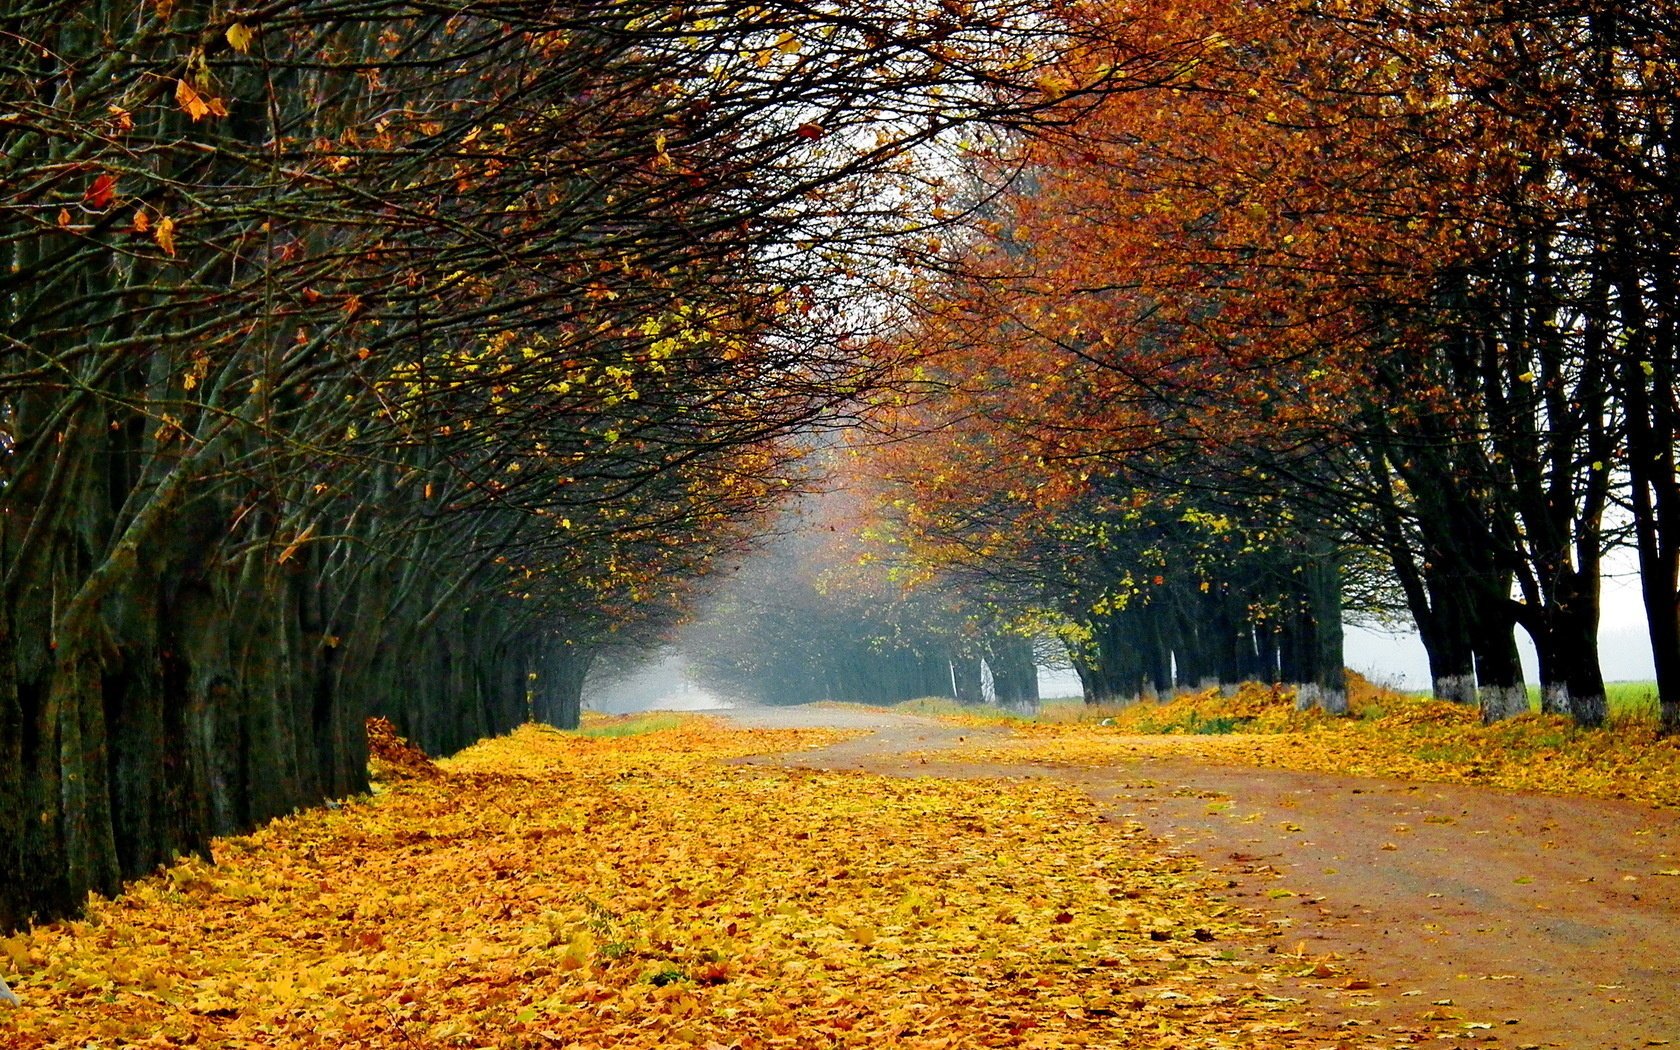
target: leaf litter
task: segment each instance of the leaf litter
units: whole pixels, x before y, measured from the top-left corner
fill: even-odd
[[[1509,789],[1640,801],[1667,808],[1680,807],[1680,738],[1660,738],[1654,721],[1624,720],[1607,729],[1582,729],[1563,716],[1532,713],[1484,726],[1470,706],[1385,693],[1369,698],[1364,717],[1333,718],[1317,710],[1296,710],[1293,689],[1247,683],[1229,696],[1217,689],[1188,693],[1164,703],[1144,701],[1105,713],[1101,721],[1026,722],[946,715],[945,719],[962,725],[1007,724],[1012,738],[952,753],[931,752],[925,757],[950,761],[1046,762],[1100,768],[1143,757],[1168,756],[1216,763],[1425,781],[1477,784]]]
[[[529,726],[420,771],[406,751],[375,795],[277,820],[252,834],[215,843],[215,864],[185,859],[111,900],[93,899],[85,919],[53,923],[0,940],[0,964],[23,1003],[0,1014],[0,1047],[696,1047],[709,1050],[785,1047],[1315,1047],[1325,1045],[1300,1001],[1274,992],[1293,962],[1281,954],[1256,964],[1266,933],[1212,891],[1205,875],[1134,824],[1107,824],[1079,791],[1037,781],[912,779],[736,766],[722,760],[822,746],[849,735],[825,730],[737,730],[689,717],[672,728],[635,736],[590,738]],[[1337,1032],[1337,1044],[1400,1045],[1429,1037],[1423,1031]]]

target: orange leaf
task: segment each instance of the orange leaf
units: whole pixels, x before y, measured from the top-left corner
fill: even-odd
[[[134,232],[142,234],[146,233],[151,227],[151,222],[149,217],[142,206],[136,208],[132,221],[132,228]]]
[[[182,79],[177,81],[177,88],[175,94],[176,99],[181,108],[196,122],[212,112],[198,91],[188,84],[186,80]]]
[[[315,530],[315,525],[312,523],[296,536],[281,552],[277,558],[277,563],[283,564],[290,560],[301,546],[310,540]]]

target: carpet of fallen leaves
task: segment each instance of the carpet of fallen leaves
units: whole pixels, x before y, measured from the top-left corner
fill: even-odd
[[[1317,1047],[1281,974],[1333,972],[1321,961],[1271,954],[1247,915],[1211,895],[1201,874],[1135,825],[1106,823],[1084,795],[1037,780],[962,781],[776,770],[729,764],[722,759],[822,745],[845,735],[827,731],[745,731],[687,718],[674,729],[638,736],[586,738],[530,726],[441,762],[442,776],[393,779],[373,796],[278,820],[253,834],[216,843],[214,865],[187,860],[91,906],[85,919],[38,927],[0,942],[0,964],[24,1005],[0,1010],[0,1047],[705,1047]],[[1380,1046],[1425,1036],[1369,1029]]]
[[[1680,807],[1680,739],[1661,739],[1651,721],[1620,719],[1608,729],[1581,729],[1563,716],[1529,714],[1484,727],[1473,708],[1385,693],[1355,698],[1364,717],[1332,718],[1319,711],[1296,711],[1292,690],[1247,684],[1230,696],[1216,689],[1186,694],[1167,703],[1142,702],[1107,714],[1100,722],[1010,722],[1013,739],[962,753],[960,761],[1051,762],[1082,766],[1106,766],[1140,757],[1169,755],[1204,761],[1415,780],[1482,784],[1508,789],[1639,800],[1664,807]]]

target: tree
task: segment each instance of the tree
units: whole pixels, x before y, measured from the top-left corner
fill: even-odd
[[[1183,5],[1158,14],[1118,4],[1088,7],[1085,17],[1138,51],[1189,40],[1161,92],[1103,91],[1103,62],[1075,54],[1057,81],[1097,87],[1063,106],[1061,119],[1001,152],[987,174],[997,193],[971,236],[953,244],[906,339],[940,348],[968,403],[956,416],[1009,432],[1040,471],[1045,506],[1099,477],[1144,472],[1162,448],[1190,448],[1220,464],[1206,488],[1231,498],[1275,500],[1332,542],[1345,538],[1387,553],[1430,650],[1439,693],[1468,700],[1477,681],[1488,718],[1527,709],[1512,633],[1520,623],[1541,648],[1545,704],[1590,724],[1604,717],[1596,650],[1597,574],[1621,434],[1637,444],[1654,410],[1615,376],[1661,383],[1656,362],[1626,366],[1616,303],[1646,299],[1647,277],[1623,278],[1638,296],[1615,292],[1614,259],[1634,246],[1605,240],[1605,195],[1570,151],[1601,136],[1608,83],[1627,84],[1622,111],[1648,103],[1650,64],[1623,81],[1606,72],[1596,110],[1582,104],[1573,69],[1611,16],[1589,5],[1504,8],[1495,18],[1471,4],[1391,5],[1338,4],[1269,12],[1222,4]],[[1668,46],[1656,24],[1637,19],[1604,70]],[[1666,472],[1654,452],[1644,497],[1653,522]]]
[[[48,2],[14,10],[0,43],[4,343],[0,351],[0,847],[0,927],[73,911],[85,897],[227,832],[364,785],[362,717],[379,710],[440,751],[525,718],[531,669],[544,665],[557,721],[574,717],[569,678],[599,637],[663,612],[712,555],[728,549],[781,486],[794,432],[877,383],[884,364],[853,355],[843,306],[862,264],[903,234],[915,149],[975,120],[1027,113],[1035,40],[1058,46],[1013,3],[867,13],[794,5],[293,3],[239,11],[190,1]]]

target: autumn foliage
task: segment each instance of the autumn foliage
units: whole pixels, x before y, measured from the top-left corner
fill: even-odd
[[[1292,691],[1250,682],[1227,696],[1220,689],[1186,693],[1167,702],[1135,704],[1082,719],[989,722],[945,714],[964,724],[1008,725],[1013,739],[980,747],[980,756],[1003,762],[1042,762],[1106,769],[1151,758],[1174,758],[1221,765],[1246,765],[1412,781],[1471,784],[1509,790],[1639,801],[1666,808],[1680,807],[1680,742],[1659,736],[1653,719],[1625,719],[1611,732],[1582,728],[1565,716],[1533,712],[1484,726],[1476,711],[1461,704],[1375,689],[1360,681],[1351,683],[1357,719],[1332,719],[1315,710],[1299,710]]]
[[[1664,181],[1675,42],[1670,15],[1625,12],[1621,5],[1330,4],[1284,7],[1216,3],[1086,5],[1070,18],[1110,45],[1072,50],[1040,86],[1060,103],[1041,133],[1001,143],[975,172],[966,236],[946,237],[897,338],[924,351],[921,394],[889,404],[885,513],[922,561],[1026,585],[1092,646],[1095,665],[1127,666],[1122,690],[1086,688],[1097,698],[1200,684],[1208,657],[1234,642],[1259,659],[1237,675],[1335,688],[1340,654],[1320,641],[1336,631],[1345,590],[1367,608],[1405,609],[1425,639],[1436,693],[1499,720],[1527,708],[1514,634],[1520,627],[1536,644],[1544,707],[1594,726],[1606,716],[1596,645],[1599,563],[1623,519],[1639,557],[1668,730],[1680,726],[1680,682],[1665,671],[1680,648],[1679,561],[1663,540],[1676,503],[1672,385],[1672,184]],[[1235,598],[1212,647],[1159,612],[1178,580]],[[1286,623],[1300,613],[1312,661],[1288,660]],[[1209,556],[1234,539],[1243,559]],[[1134,56],[1162,58],[1141,77]],[[1309,581],[1311,566],[1347,578]],[[1223,537],[1194,525],[1224,519]]]

